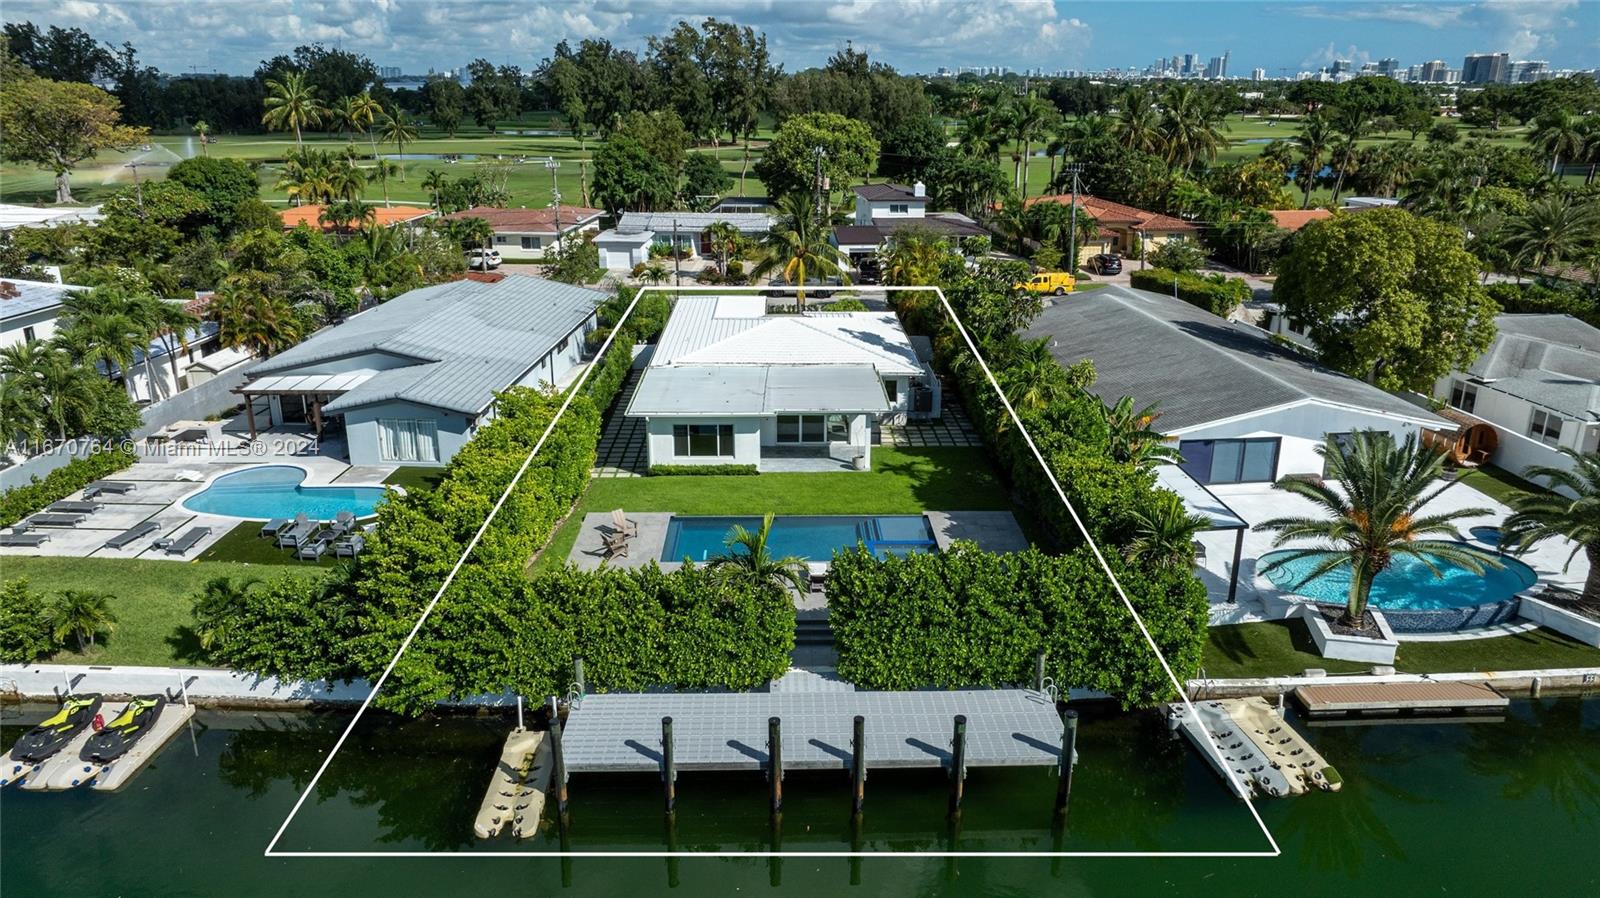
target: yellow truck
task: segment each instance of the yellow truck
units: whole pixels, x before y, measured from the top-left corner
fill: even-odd
[[[1060,296],[1072,291],[1075,286],[1075,279],[1072,274],[1064,272],[1038,272],[1025,282],[1014,284],[1015,289],[1024,290],[1035,293],[1049,293]]]

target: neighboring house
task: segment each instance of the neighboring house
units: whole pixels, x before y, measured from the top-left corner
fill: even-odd
[[[768,213],[773,207],[773,201],[770,197],[760,196],[728,196],[720,199],[710,208],[710,212],[719,214],[736,213]]]
[[[1308,209],[1268,210],[1278,228],[1291,232],[1296,232],[1311,222],[1331,218],[1333,214],[1330,210],[1323,208]]]
[[[601,292],[522,275],[509,275],[494,281],[466,279],[411,291],[321,331],[304,342],[258,364],[250,372],[251,380],[241,388],[253,437],[265,414],[273,425],[307,423],[319,432],[342,425],[351,464],[443,465],[493,416],[496,394],[513,386],[567,385],[581,372],[587,335],[597,327],[596,307],[608,297]]]
[[[708,230],[716,223],[731,224],[745,238],[758,241],[769,233],[775,221],[772,215],[756,212],[692,212],[664,211],[660,212],[624,212],[614,229],[601,232],[595,239],[601,255],[601,266],[613,271],[629,271],[637,264],[648,261],[651,246],[658,243],[677,246],[690,257],[714,255]]]
[[[909,187],[891,183],[859,185],[853,189],[856,197],[853,223],[834,228],[833,241],[857,266],[865,259],[876,255],[888,245],[897,231],[912,227],[956,240],[968,237],[990,236],[989,232],[967,217],[955,212],[929,212],[925,185],[920,181]]]
[[[625,413],[645,420],[650,465],[763,464],[770,458],[823,457],[868,469],[875,424],[940,414],[940,387],[930,363],[919,353],[892,312],[848,312],[768,313],[762,296],[680,296]]]
[[[0,347],[49,339],[55,333],[63,302],[67,295],[86,288],[70,285],[18,279],[0,280]]]
[[[1323,461],[1316,451],[1326,438],[1363,430],[1380,430],[1399,438],[1447,425],[1443,419],[1406,400],[1321,365],[1303,355],[1277,345],[1256,327],[1226,321],[1183,301],[1168,296],[1111,285],[1096,292],[1093,303],[1056,303],[1043,311],[1026,333],[1029,338],[1049,338],[1052,353],[1064,366],[1092,358],[1097,376],[1090,390],[1109,404],[1129,395],[1139,407],[1154,403],[1161,414],[1153,426],[1175,440],[1184,459],[1181,469],[1200,484],[1268,484],[1287,475],[1324,473]]]
[[[1395,207],[1400,205],[1400,199],[1383,197],[1347,196],[1340,201],[1340,210],[1345,211],[1364,211],[1369,209]]]
[[[1433,397],[1449,404],[1468,427],[1482,421],[1493,427],[1494,436],[1477,439],[1466,451],[1480,453],[1477,459],[1518,474],[1531,465],[1569,468],[1571,462],[1558,451],[1563,447],[1590,454],[1600,448],[1600,329],[1570,316],[1551,314],[1502,314],[1496,318],[1497,335],[1490,348],[1464,371],[1453,372],[1435,383]]]
[[[403,206],[386,206],[368,205],[375,213],[374,224],[381,227],[404,226],[410,228],[419,227],[424,220],[436,216],[436,211],[430,208]],[[322,221],[323,206],[319,203],[288,207],[279,213],[285,230],[291,230],[303,224],[313,228],[329,231],[333,230],[333,226]]]
[[[84,224],[92,226],[97,224],[104,218],[99,205],[75,208],[55,207],[43,207],[9,204],[0,204],[0,233],[5,233],[19,227],[54,227],[72,224]]]
[[[586,207],[561,205],[558,212],[553,208],[530,209],[524,208],[512,209],[478,206],[444,216],[446,220],[478,218],[487,222],[493,232],[493,247],[501,252],[502,258],[510,261],[542,259],[550,249],[559,249],[561,239],[575,234],[598,233],[603,210]]]
[[[1190,223],[1174,217],[1144,210],[1081,193],[1076,196],[1077,206],[1095,220],[1098,229],[1093,238],[1078,248],[1080,265],[1091,256],[1104,253],[1128,255],[1136,245],[1146,252],[1156,249],[1175,239],[1192,239],[1198,236],[1198,229]],[[1071,206],[1074,198],[1070,194],[1040,196],[1028,199],[1025,206],[1048,202]]]

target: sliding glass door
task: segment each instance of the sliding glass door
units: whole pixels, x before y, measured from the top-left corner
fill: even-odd
[[[1180,443],[1179,449],[1183,459],[1182,469],[1201,484],[1215,484],[1270,482],[1275,481],[1280,443],[1280,438],[1258,438],[1223,440],[1187,440]]]
[[[792,444],[838,442],[847,442],[849,438],[849,422],[846,416],[837,414],[798,414],[776,416],[776,442],[780,444]]]
[[[377,424],[380,458],[385,461],[433,463],[438,461],[437,430],[435,421],[420,419],[378,419]]]

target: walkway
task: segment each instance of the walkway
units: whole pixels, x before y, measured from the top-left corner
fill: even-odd
[[[642,373],[641,368],[631,368],[612,408],[606,411],[597,451],[597,462],[591,473],[591,477],[643,477],[648,469],[645,419],[627,417],[624,413],[631,401]]]
[[[879,424],[874,426],[873,444],[905,448],[950,447],[982,447],[982,441],[954,390],[945,389],[942,398],[941,418],[937,420],[915,420],[902,424]]]

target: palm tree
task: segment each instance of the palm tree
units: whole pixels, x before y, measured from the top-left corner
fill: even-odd
[[[1028,196],[1028,170],[1031,159],[1032,142],[1044,136],[1057,114],[1053,105],[1030,93],[1012,103],[1009,118],[1012,139],[1022,144],[1019,168],[1020,176],[1019,188],[1024,199]]]
[[[110,595],[73,589],[64,591],[51,608],[49,622],[53,636],[58,641],[65,641],[69,636],[75,638],[80,654],[94,647],[99,633],[114,631],[117,617],[109,608]]]
[[[1366,134],[1370,126],[1370,120],[1364,108],[1356,106],[1338,111],[1337,126],[1344,139],[1336,155],[1338,162],[1338,168],[1332,200],[1335,205],[1341,193],[1347,173],[1354,163],[1357,150],[1357,141]]]
[[[194,123],[192,127],[194,132],[198,137],[203,155],[208,155],[208,136],[210,129],[210,125],[203,120],[199,120]]]
[[[837,276],[843,284],[851,283],[846,255],[830,241],[830,235],[823,222],[818,221],[808,197],[803,194],[793,194],[780,201],[781,215],[778,222],[761,242],[766,256],[758,262],[751,274],[752,281],[778,271],[786,283],[797,288],[797,306],[803,310],[805,302],[805,285],[811,277],[820,281]]]
[[[1551,158],[1550,174],[1557,174],[1561,158],[1574,159],[1582,154],[1585,142],[1585,127],[1583,121],[1565,109],[1557,109],[1540,116],[1528,137],[1529,143]]]
[[[1224,142],[1214,106],[1190,84],[1180,84],[1167,91],[1162,100],[1163,110],[1160,117],[1161,142],[1168,163],[1189,171],[1197,161],[1214,159]]]
[[[378,158],[376,139],[373,126],[385,114],[382,105],[375,100],[368,91],[364,91],[353,98],[351,106],[351,122],[358,130],[368,134],[374,160]]]
[[[139,399],[132,372],[134,360],[148,346],[149,336],[131,316],[120,310],[101,312],[71,312],[69,307],[68,323],[53,337],[59,345],[75,353],[80,364],[92,367],[103,364],[106,375],[114,382],[120,375],[131,400]]]
[[[760,528],[753,532],[740,525],[734,525],[725,541],[726,552],[710,557],[705,566],[719,577],[726,580],[763,587],[774,587],[781,590],[791,589],[803,595],[810,590],[809,571],[804,559],[796,556],[773,557],[767,545],[775,516],[769,511],[763,518]]]
[[[926,286],[934,283],[949,252],[949,247],[945,239],[925,229],[903,228],[896,232],[891,243],[882,253],[882,272],[885,283],[894,286]]]
[[[394,112],[385,116],[382,122],[382,140],[395,142],[397,149],[397,155],[403,155],[405,142],[413,142],[418,138],[418,133],[414,125],[408,121],[403,110],[396,108]],[[402,164],[400,175],[402,182],[406,180],[404,168]]]
[[[366,177],[369,183],[375,181],[381,183],[385,208],[390,208],[389,179],[401,171],[401,166],[389,160],[377,159]],[[429,173],[430,178],[438,178],[442,180],[443,176],[437,170]],[[424,188],[428,187],[428,181],[424,180]],[[437,193],[434,193],[434,200],[437,201]]]
[[[1567,196],[1547,195],[1531,202],[1526,212],[1511,218],[1507,224],[1506,248],[1515,260],[1527,267],[1536,270],[1549,266],[1559,266],[1563,261],[1580,256],[1584,248],[1592,245],[1600,234],[1600,206],[1592,202],[1575,202]]]
[[[1318,540],[1319,545],[1293,548],[1259,568],[1262,574],[1308,558],[1317,560],[1304,579],[1310,580],[1340,569],[1350,569],[1351,576],[1343,623],[1357,628],[1363,622],[1373,580],[1389,567],[1396,555],[1414,558],[1438,575],[1437,562],[1453,564],[1481,575],[1486,567],[1502,567],[1493,554],[1465,543],[1455,523],[1458,519],[1489,514],[1488,508],[1467,508],[1428,514],[1427,507],[1450,483],[1429,489],[1443,469],[1445,453],[1420,444],[1412,434],[1399,445],[1387,433],[1358,430],[1344,444],[1330,435],[1317,451],[1324,457],[1328,478],[1343,484],[1342,492],[1324,482],[1292,477],[1281,478],[1273,487],[1309,500],[1327,513],[1325,517],[1279,517],[1256,524],[1256,531],[1275,531],[1274,548],[1302,540]]]
[[[1040,338],[1022,343],[1017,353],[1002,370],[1001,380],[1006,397],[1013,407],[1022,410],[1037,410],[1047,408],[1068,393],[1070,387],[1059,364],[1050,352],[1050,338]],[[1000,417],[1002,426],[1008,421],[1009,416]]]
[[[1142,88],[1130,87],[1121,95],[1112,130],[1118,142],[1126,148],[1148,152],[1155,152],[1161,144],[1160,114],[1156,109],[1150,93]]]
[[[269,356],[296,343],[301,337],[301,325],[293,307],[287,300],[268,295],[250,284],[227,285],[207,307],[210,316],[219,324],[219,341],[226,347],[244,347],[257,357]]]
[[[329,106],[326,118],[330,127],[338,127],[349,142],[353,142],[354,133],[357,128],[357,117],[355,97],[346,96],[338,99]]]
[[[36,445],[44,439],[47,422],[37,384],[31,379],[0,372],[0,438],[4,439],[5,448],[26,451],[28,446]]]
[[[648,284],[658,285],[670,279],[672,274],[664,262],[659,259],[652,259],[645,264],[639,275],[640,279]]]
[[[269,79],[266,83],[267,95],[264,101],[265,111],[262,120],[269,128],[276,130],[294,130],[297,148],[302,147],[302,129],[319,124],[328,112],[316,96],[316,88],[308,84],[303,73],[287,72],[278,79]]]
[[[1298,175],[1304,185],[1304,195],[1302,208],[1309,208],[1310,196],[1323,163],[1323,155],[1334,140],[1334,129],[1330,120],[1324,113],[1318,112],[1307,116],[1301,131],[1292,141],[1301,153]]]
[[[329,199],[353,203],[359,202],[368,181],[367,175],[357,168],[353,158],[346,158],[332,165],[328,174]]]
[[[249,600],[251,591],[260,581],[253,578],[236,580],[226,576],[218,576],[204,583],[201,595],[194,602],[195,632],[201,648],[207,650],[217,647],[223,641],[226,625],[236,618]]]
[[[719,273],[726,277],[729,258],[738,251],[741,235],[736,226],[727,221],[719,221],[712,224],[706,232],[712,250],[717,260]]]
[[[1176,463],[1181,460],[1178,451],[1169,438],[1154,428],[1154,424],[1161,414],[1155,403],[1136,409],[1132,396],[1123,396],[1114,404],[1102,404],[1102,416],[1108,428],[1108,452],[1114,460],[1133,464],[1141,467]]]
[[[430,194],[431,206],[442,211],[441,194],[448,185],[449,180],[443,172],[437,169],[428,171],[422,182],[422,188]],[[385,200],[388,204],[387,181],[385,177]]]
[[[1153,509],[1136,511],[1132,514],[1134,535],[1124,550],[1125,557],[1158,568],[1186,568],[1193,565],[1195,556],[1194,543],[1196,536],[1210,527],[1208,519],[1190,513],[1181,499],[1174,492],[1159,491]]]
[[[1502,523],[1502,544],[1520,555],[1541,542],[1554,538],[1568,539],[1575,544],[1566,566],[1581,550],[1590,564],[1580,602],[1593,613],[1600,617],[1600,453],[1582,453],[1563,447],[1559,450],[1572,461],[1571,469],[1549,466],[1531,466],[1522,473],[1525,478],[1544,478],[1552,490],[1564,489],[1576,498],[1570,498],[1557,492],[1523,493],[1509,501],[1515,512]]]

